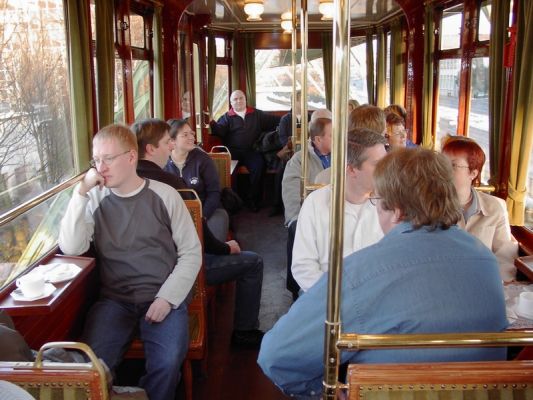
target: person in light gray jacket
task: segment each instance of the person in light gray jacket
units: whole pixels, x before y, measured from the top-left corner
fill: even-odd
[[[331,119],[319,118],[310,123],[309,130],[309,139],[307,148],[309,152],[307,177],[309,182],[312,183],[316,175],[326,168],[330,167],[331,138],[332,128]],[[294,154],[292,158],[288,161],[283,177],[282,186],[282,195],[285,212],[285,223],[287,227],[297,219],[301,206],[300,182],[302,167],[302,149]]]
[[[296,223],[301,206],[300,182],[302,167],[302,149],[294,154],[287,164],[284,173],[282,183],[282,196],[285,212],[285,223],[288,229],[287,254],[287,289],[292,292],[294,300],[298,297],[299,287],[293,277],[290,269],[292,262],[292,250],[296,228]],[[307,176],[309,182],[313,182],[316,175],[323,170],[330,166],[331,158],[331,143],[332,127],[331,118],[320,118],[312,119],[309,128],[309,140],[307,148],[309,153],[308,161]]]

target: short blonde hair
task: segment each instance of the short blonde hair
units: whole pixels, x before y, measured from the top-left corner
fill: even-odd
[[[134,133],[130,129],[128,126],[121,124],[111,124],[99,130],[93,139],[93,142],[97,140],[108,140],[115,139],[119,144],[124,145],[125,150],[134,150],[138,153],[138,147],[136,137]]]
[[[410,149],[400,149],[390,153],[379,161],[374,172],[374,180],[377,193],[381,198],[381,207],[385,210],[391,210],[400,209],[402,220],[409,221],[416,230],[425,225],[433,229],[439,228],[447,229],[460,219],[460,207],[453,179],[453,173],[450,162],[444,155],[422,148],[412,148]]]

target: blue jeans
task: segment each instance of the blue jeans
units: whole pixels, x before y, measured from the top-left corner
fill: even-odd
[[[221,255],[205,254],[205,262],[206,280],[209,285],[215,285],[235,280],[236,282],[236,291],[234,321],[233,325],[235,330],[249,330],[257,328],[260,305],[263,271],[263,259],[256,253],[248,251],[243,251],[239,254]]]
[[[240,165],[241,164],[245,165],[249,171],[250,185],[251,185],[249,199],[247,200],[252,200],[256,202],[260,202],[262,194],[262,181],[265,169],[265,162],[262,154],[252,150],[246,151],[230,148],[232,158],[238,160]]]
[[[180,379],[180,369],[188,349],[188,317],[186,304],[182,303],[177,309],[172,309],[165,319],[159,323],[148,323],[144,318],[151,302],[139,304],[125,303],[105,298],[96,302],[89,312],[84,329],[84,341],[89,344],[99,358],[103,359],[112,371],[119,365],[135,334],[139,334],[140,338],[143,342],[146,361],[145,365],[146,373],[140,380],[140,386],[144,388],[151,400],[163,400],[174,399],[177,386]]]

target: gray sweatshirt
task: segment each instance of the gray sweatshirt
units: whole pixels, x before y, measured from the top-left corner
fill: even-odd
[[[97,252],[100,271],[101,295],[115,300],[137,304],[152,301],[157,297],[163,298],[174,306],[179,306],[186,298],[193,285],[201,265],[201,246],[193,222],[185,205],[174,189],[158,181],[146,180],[146,183],[133,193],[126,197],[119,196],[107,188],[100,189],[96,187],[87,192],[87,197],[79,195],[76,187],[61,225],[59,245],[64,254],[75,255],[82,254],[88,250],[92,240]]]

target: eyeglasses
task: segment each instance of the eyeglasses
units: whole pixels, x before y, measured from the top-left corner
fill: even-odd
[[[385,137],[388,138],[392,136],[399,136],[403,138],[406,138],[407,136],[407,131],[405,130],[399,132],[391,134],[387,133],[385,133]]]
[[[372,198],[372,196],[370,197],[369,198],[370,203],[374,206],[377,206],[378,202],[378,201],[382,199],[382,197],[373,196]]]
[[[393,136],[407,137],[407,132],[408,131],[404,130],[393,134],[391,135]]]
[[[91,167],[95,167],[99,164],[102,163],[106,165],[106,166],[110,166],[114,161],[114,160],[120,156],[121,156],[130,152],[130,150],[128,150],[114,156],[106,156],[100,159],[101,158],[94,158],[90,160],[90,163]]]
[[[471,168],[469,166],[459,165],[455,163],[452,162],[452,168],[455,170],[463,169],[467,169]]]

